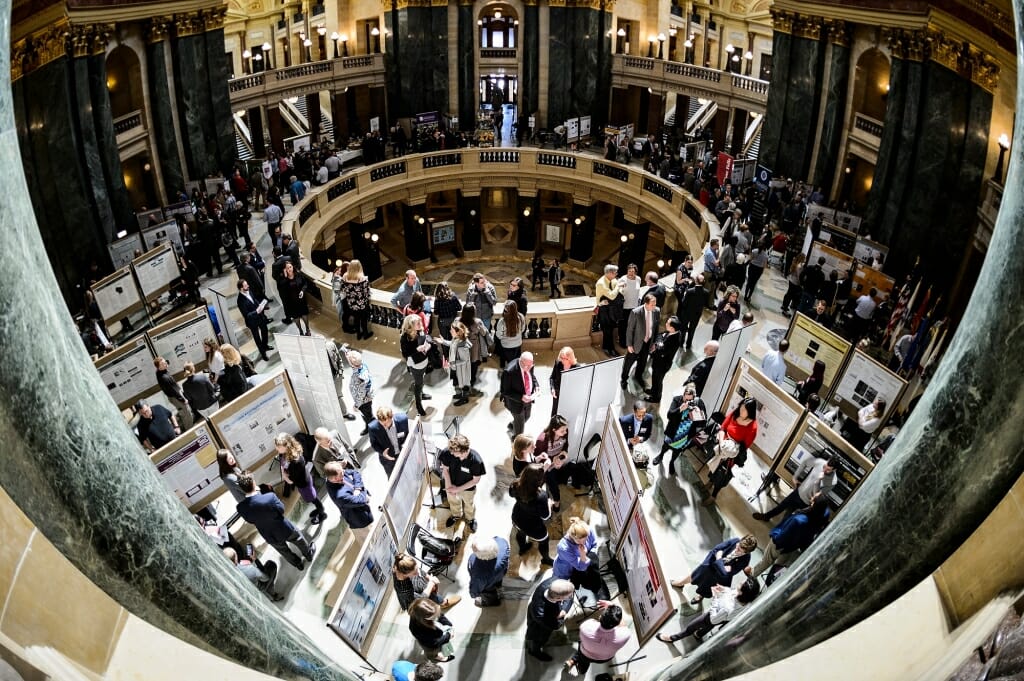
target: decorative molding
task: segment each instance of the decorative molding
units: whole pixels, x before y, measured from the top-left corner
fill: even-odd
[[[933,61],[955,72],[964,72],[962,60],[966,44],[949,38],[941,32],[929,29],[927,36],[929,49],[928,58]]]
[[[968,45],[968,52],[964,57],[964,61],[969,73],[971,81],[989,93],[994,93],[999,83],[1000,67],[996,59],[973,46]]]
[[[929,38],[925,30],[892,29],[882,27],[882,38],[888,42],[893,57],[911,61],[923,61],[927,58],[929,50]]]
[[[820,40],[823,24],[823,20],[821,17],[804,15],[798,15],[796,20],[793,25],[793,34],[798,37],[813,40]]]
[[[779,10],[773,8],[770,10],[772,19],[773,29],[778,32],[788,34],[794,33],[794,25],[797,16],[795,13]]]
[[[201,15],[203,26],[203,31],[210,31],[224,29],[227,8],[223,6],[202,10]]]
[[[26,75],[50,63],[68,55],[71,28],[67,19],[64,18],[47,28],[32,34],[29,39],[30,50],[25,61],[23,75]]]
[[[901,29],[883,29],[883,38],[888,41],[894,58],[915,61],[933,61],[955,72],[989,92],[993,92],[999,83],[1000,66],[998,60],[977,47],[965,41],[951,37],[946,32],[930,25],[926,30],[913,31]]]
[[[151,44],[161,42],[167,39],[170,35],[173,22],[173,16],[164,16],[160,17],[154,17],[147,22],[144,28],[144,33],[146,41]]]
[[[30,50],[27,39],[22,39],[11,45],[10,67],[12,84],[24,75],[24,67],[27,56]]]
[[[183,14],[177,14],[173,16],[175,35],[178,38],[199,34],[204,31],[204,21],[201,12],[197,11]]]
[[[94,55],[101,55],[105,53],[109,41],[115,30],[115,24],[97,23],[95,24],[74,24],[70,26],[69,43],[73,54],[76,58]]]
[[[827,33],[828,41],[832,44],[848,48],[851,44],[851,25],[845,21],[830,19],[824,19],[824,27]]]

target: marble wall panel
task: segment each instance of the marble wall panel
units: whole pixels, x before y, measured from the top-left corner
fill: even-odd
[[[203,35],[182,36],[171,43],[175,74],[175,89],[178,96],[179,119],[189,178],[203,178],[218,168],[216,153],[216,139],[208,137],[207,130],[213,115],[210,108],[209,85],[206,75],[207,62]]]
[[[572,49],[571,44],[573,32],[571,9],[564,7],[551,7],[549,11],[550,15],[550,31],[547,38],[549,42],[548,119],[548,128],[554,128],[572,115]]]
[[[475,95],[477,85],[475,81],[476,77],[474,51],[470,46],[475,45],[474,41],[477,27],[475,20],[472,6],[466,5],[458,5],[458,53],[457,74],[459,127],[463,130],[470,131],[474,129],[476,120]]]
[[[778,174],[799,178],[807,177],[818,119],[824,46],[820,40],[812,40],[798,37],[793,39],[789,67],[789,83],[786,93],[783,127],[774,171]]]
[[[165,186],[168,192],[174,192],[185,186],[185,179],[178,151],[177,134],[174,124],[172,103],[168,86],[170,75],[166,69],[165,52],[169,44],[166,40],[147,45],[147,67],[148,71],[150,116],[153,123],[152,135],[155,142],[157,159],[160,166]]]
[[[210,118],[206,119],[207,127],[206,136],[215,142],[217,168],[226,174],[230,169],[237,156],[237,152],[228,85],[228,78],[231,70],[225,49],[223,28],[203,33],[206,58],[206,69],[209,97]]]
[[[74,119],[81,146],[80,160],[83,165],[85,182],[94,213],[94,220],[107,242],[114,240],[114,221],[109,199],[96,133],[93,123],[89,73],[89,63],[87,58],[75,58],[72,63],[75,108]]]
[[[777,160],[783,128],[785,107],[790,75],[790,51],[793,38],[788,34],[776,31],[773,36],[773,63],[770,86],[761,136],[759,162],[774,171],[777,170]]]
[[[572,24],[571,60],[572,95],[569,117],[594,114],[600,73],[598,59],[598,51],[601,41],[605,40],[599,28],[601,12],[590,8],[577,7],[570,10]]]
[[[127,228],[135,224],[134,211],[124,182],[113,123],[113,118],[106,81],[106,64],[104,55],[95,55],[88,57],[93,120],[111,207],[116,227],[115,231]]]
[[[831,55],[828,66],[829,74],[827,89],[825,93],[824,110],[814,176],[812,183],[817,186],[829,187],[833,179],[838,159],[844,123],[843,117],[847,94],[850,58],[850,47],[833,44],[831,48]]]
[[[524,10],[524,18],[521,24],[523,59],[523,76],[520,88],[521,101],[520,108],[529,114],[537,113],[539,105],[539,64],[540,46],[539,23],[539,9],[537,5],[527,5]]]
[[[891,62],[886,114],[871,189],[868,194],[864,217],[874,237],[886,240],[890,230],[885,229],[883,221],[886,201],[892,180],[903,124],[909,75],[909,63],[904,60],[894,57]]]

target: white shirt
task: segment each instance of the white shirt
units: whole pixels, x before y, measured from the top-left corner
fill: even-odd
[[[630,279],[628,275],[623,277],[619,280],[622,287],[624,309],[633,309],[639,305],[639,300],[640,290],[643,282],[639,276]]]
[[[877,429],[881,422],[881,417],[875,414],[875,408],[873,403],[861,408],[858,412],[858,423],[860,428],[866,433],[871,434]]]
[[[860,318],[866,320],[871,318],[877,306],[877,304],[870,296],[865,294],[859,298],[856,303],[855,314]]]
[[[268,224],[279,224],[283,218],[283,213],[280,208],[275,204],[269,204],[264,210],[264,218]]]
[[[761,370],[771,381],[777,385],[783,385],[786,377],[786,365],[782,351],[775,350],[767,353],[762,361]]]

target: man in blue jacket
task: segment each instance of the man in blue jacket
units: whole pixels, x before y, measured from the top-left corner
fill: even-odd
[[[496,536],[492,538],[480,538],[473,541],[471,548],[473,552],[468,561],[468,569],[470,577],[469,591],[476,607],[487,607],[496,606],[501,603],[501,597],[498,591],[509,567],[510,549],[508,542],[503,538]]]
[[[274,492],[259,493],[254,481],[250,475],[243,475],[238,482],[239,487],[246,496],[237,506],[237,511],[242,518],[253,525],[268,544],[278,551],[282,558],[301,571],[304,567],[303,560],[312,563],[316,546],[307,540],[303,535],[284,515],[284,505]],[[289,543],[299,549],[301,557],[290,548]]]
[[[801,552],[809,546],[817,535],[829,521],[830,513],[827,500],[823,497],[817,495],[810,506],[789,516],[769,532],[770,541],[765,548],[761,561],[754,566],[745,568],[744,572],[751,577],[756,577],[773,565],[788,566]]]
[[[372,448],[378,455],[379,460],[389,478],[391,477],[396,461],[403,447],[407,437],[409,428],[407,415],[401,411],[396,413],[389,407],[379,407],[376,412],[376,418],[368,424],[369,441]]]
[[[343,518],[359,544],[364,543],[369,533],[369,528],[373,521],[372,511],[368,503],[369,493],[365,488],[360,472],[349,467],[347,461],[331,461],[324,465],[324,470],[328,495],[339,509]]]

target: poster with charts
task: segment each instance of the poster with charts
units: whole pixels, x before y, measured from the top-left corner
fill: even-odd
[[[216,337],[206,307],[198,307],[155,327],[146,333],[155,354],[167,360],[170,373],[180,380],[184,377],[183,366],[185,362],[192,362],[198,370],[206,369],[207,364],[203,344],[203,339]]]
[[[273,442],[275,436],[280,433],[293,434],[306,431],[284,371],[252,388],[213,414],[210,419],[223,445],[232,451],[240,466],[251,470],[262,465],[276,454]]]
[[[143,229],[142,234],[147,248],[152,249],[164,244],[170,244],[178,256],[184,255],[184,246],[182,242],[181,231],[176,220],[172,219]]]
[[[795,381],[800,381],[809,376],[817,360],[822,360],[825,365],[823,384],[821,395],[829,394],[852,346],[850,342],[804,315],[798,312],[793,318],[786,337],[790,344],[789,350],[785,353],[784,358],[787,365],[787,375]]]
[[[300,411],[305,422],[314,430],[321,426],[337,432],[350,447],[352,443],[344,423],[336,386],[327,353],[326,344],[335,342],[318,334],[308,337],[290,333],[274,333],[274,341]],[[346,372],[351,378],[352,368]]]
[[[108,248],[114,268],[118,269],[130,266],[132,260],[136,257],[136,253],[141,253],[145,250],[141,234],[137,233],[133,233],[127,235],[108,244]]]
[[[591,136],[591,131],[592,125],[591,116],[581,116],[579,120],[580,120],[580,128],[579,133],[581,138],[587,138]]]
[[[109,323],[143,309],[144,305],[135,281],[129,268],[125,267],[102,279],[91,287],[104,322]]]
[[[418,512],[426,477],[427,455],[422,424],[417,420],[409,425],[409,434],[390,480],[390,486],[384,499],[383,508],[395,536],[401,545],[405,545],[406,535]]]
[[[628,595],[638,639],[637,643],[641,648],[675,612],[667,583],[641,505],[637,503],[627,522],[623,538],[616,555],[625,574],[628,587]]]
[[[612,546],[617,546],[621,540],[635,503],[641,493],[641,484],[618,420],[618,411],[614,406],[607,409],[601,445],[597,458],[596,470],[597,478],[604,501],[604,508],[608,519]]]
[[[903,391],[907,385],[907,381],[859,350],[855,350],[846,366],[833,394],[833,399],[838,399],[840,409],[847,417],[856,418],[858,410],[872,403],[878,398],[885,400],[887,407],[882,419],[883,425],[898,403]]]
[[[725,399],[720,409],[725,415],[735,409],[744,398],[751,397],[758,401],[757,416],[758,429],[756,437],[750,450],[766,463],[771,464],[784,448],[798,425],[804,410],[798,401],[774,383],[745,359],[740,359]]]
[[[328,621],[328,626],[359,654],[365,657],[372,640],[370,636],[382,611],[382,606],[391,582],[391,568],[399,549],[398,543],[388,523],[379,515],[364,545],[340,597],[333,610]]]
[[[164,243],[132,261],[132,266],[141,291],[145,300],[150,301],[169,290],[171,282],[181,277],[176,255],[171,245]]]
[[[842,438],[840,434],[828,427],[813,416],[807,415],[803,422],[777,469],[778,476],[793,489],[796,485],[795,474],[801,463],[811,457],[828,458],[834,455],[839,457],[840,463],[837,472],[836,483],[829,495],[829,500],[833,513],[837,512],[852,495],[863,480],[874,469],[874,464]]]
[[[138,337],[94,361],[94,365],[119,409],[125,409],[136,401],[157,392],[159,388],[153,363],[154,356],[145,337]]]
[[[814,241],[811,247],[810,253],[807,261],[810,263],[817,263],[819,258],[824,257],[826,262],[821,267],[827,281],[833,271],[837,271],[841,275],[849,272],[852,268],[854,261],[853,256],[847,254],[819,241]]]
[[[219,468],[216,458],[218,444],[213,435],[210,425],[203,421],[150,455],[150,459],[157,469],[165,483],[192,512],[198,511],[224,492],[224,486],[219,476]]]

